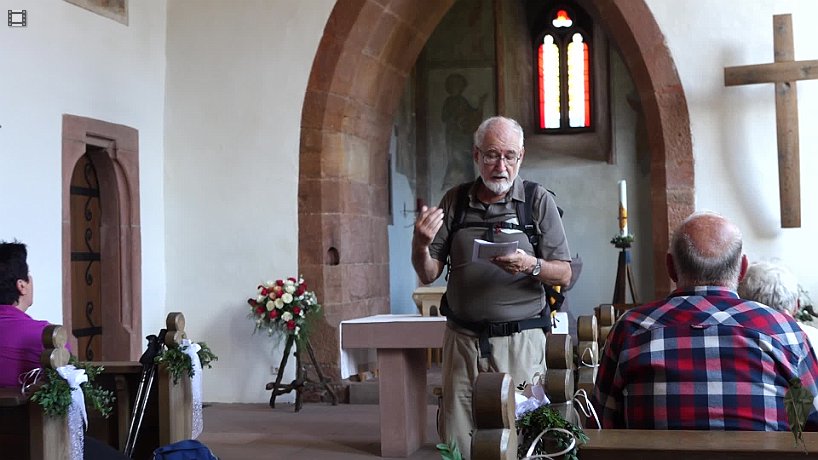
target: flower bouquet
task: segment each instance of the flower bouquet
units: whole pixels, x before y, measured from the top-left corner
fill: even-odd
[[[321,307],[314,292],[308,291],[306,282],[301,278],[290,277],[286,279],[279,279],[275,281],[268,281],[258,286],[257,297],[248,299],[250,310],[249,317],[255,321],[254,333],[260,331],[265,331],[271,336],[277,333],[300,340],[304,340],[308,332],[310,319],[320,311]]]

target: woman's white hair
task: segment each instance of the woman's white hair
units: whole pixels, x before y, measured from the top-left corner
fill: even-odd
[[[794,274],[784,266],[773,262],[766,261],[752,264],[748,269],[746,275],[740,283],[738,289],[739,296],[743,298],[761,303],[781,312],[794,315],[798,306],[798,282]]]

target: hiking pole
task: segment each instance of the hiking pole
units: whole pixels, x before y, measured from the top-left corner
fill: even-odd
[[[147,348],[139,360],[143,367],[142,374],[132,412],[124,454],[130,458],[132,457],[139,430],[141,426],[150,393],[156,370],[154,359],[161,351],[166,330],[162,329],[159,334],[159,337],[152,335],[147,336],[148,344]]]

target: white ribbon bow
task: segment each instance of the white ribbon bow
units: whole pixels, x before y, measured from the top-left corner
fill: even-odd
[[[181,344],[181,350],[190,357],[193,370],[193,376],[191,379],[192,401],[192,433],[191,438],[195,439],[200,435],[203,430],[202,403],[202,369],[198,354],[202,347],[198,343],[194,343],[187,339],[182,339]]]
[[[72,408],[76,407],[79,412],[82,416],[83,423],[87,426],[87,415],[84,400],[84,394],[79,384],[88,382],[88,378],[84,369],[79,369],[72,365],[67,365],[56,368],[56,370],[68,383],[71,393],[72,402],[71,405]]]
[[[69,408],[68,418],[71,449],[71,460],[81,460],[83,456],[84,431],[87,426],[87,415],[84,400],[84,394],[79,384],[88,382],[88,377],[85,373],[85,369],[79,369],[72,365],[67,365],[56,368],[56,370],[60,376],[66,380],[71,391],[71,404]]]

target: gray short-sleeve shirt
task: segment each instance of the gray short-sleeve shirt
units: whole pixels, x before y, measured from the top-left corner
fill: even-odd
[[[444,224],[438,232],[430,246],[430,256],[445,263],[447,255],[451,255],[451,265],[446,294],[448,303],[455,316],[465,321],[515,321],[538,316],[546,303],[542,283],[530,276],[523,274],[511,275],[493,264],[471,261],[473,241],[478,238],[485,239],[487,230],[479,227],[462,228],[455,233],[451,242],[451,248],[447,247],[447,239],[453,224],[458,186],[446,192],[439,206],[444,210]],[[533,195],[533,219],[539,230],[540,257],[546,260],[571,261],[570,252],[561,219],[552,195],[544,187],[538,186]],[[476,199],[477,181],[469,189],[469,204],[466,209],[464,222],[508,222],[517,223],[516,201],[525,201],[523,180],[518,177],[504,199],[499,202],[487,205]],[[494,242],[517,240],[519,248],[534,256],[533,247],[522,231],[504,229],[497,232],[492,229]]]

